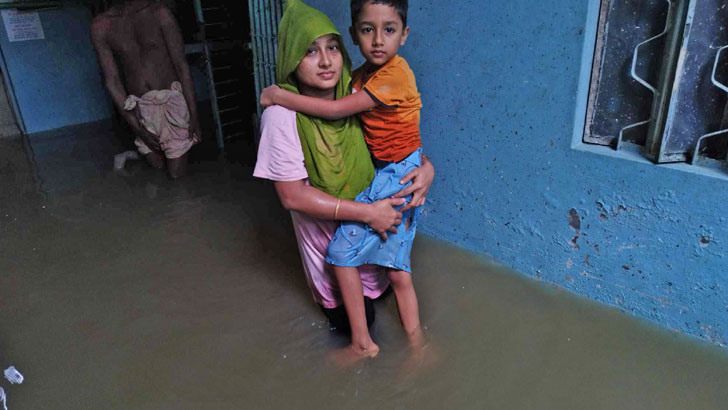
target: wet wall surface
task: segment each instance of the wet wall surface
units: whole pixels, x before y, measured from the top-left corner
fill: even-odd
[[[571,147],[577,91],[585,42],[590,41],[584,64],[591,64],[593,37],[585,36],[597,27],[586,27],[588,7],[598,5],[598,0],[540,1],[491,1],[461,0],[455,5],[426,0],[411,4],[409,15],[411,34],[401,52],[415,72],[423,103],[421,131],[425,153],[430,156],[438,171],[429,196],[423,231],[476,252],[487,255],[531,277],[538,278],[676,330],[723,345],[728,344],[728,278],[725,274],[728,231],[727,181],[637,162],[575,150]],[[309,1],[329,14],[341,30],[351,25],[347,9],[336,2]],[[581,222],[577,231],[569,223],[572,208]],[[356,62],[362,62],[356,47],[347,42]],[[584,118],[576,118],[577,128],[583,130]]]
[[[428,344],[424,354],[415,354],[407,347],[392,295],[374,303],[378,314],[372,336],[382,349],[379,357],[348,368],[338,368],[327,358],[348,340],[332,332],[307,289],[288,214],[280,207],[271,183],[251,179],[252,169],[242,164],[206,158],[192,161],[192,176],[176,182],[138,162],[130,162],[122,174],[111,172],[112,156],[119,148],[103,129],[91,128],[26,142],[0,140],[0,369],[13,365],[26,376],[24,384],[11,386],[2,378],[10,409],[335,409],[478,409],[489,408],[586,409],[723,409],[727,401],[728,356],[723,349],[661,329],[504,268],[421,234],[414,245],[413,270]],[[577,211],[568,213],[567,238],[591,230]],[[584,249],[586,237],[575,240]]]

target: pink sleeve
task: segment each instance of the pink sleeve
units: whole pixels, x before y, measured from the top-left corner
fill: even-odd
[[[257,161],[253,175],[256,177],[276,181],[295,181],[307,179],[308,175],[304,163],[304,158],[296,124],[296,113],[279,106],[271,106],[264,111],[261,120],[261,137],[258,150]]]

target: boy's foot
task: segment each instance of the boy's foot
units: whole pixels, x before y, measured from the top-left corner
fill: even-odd
[[[408,335],[409,349],[410,349],[409,356],[403,365],[400,374],[400,378],[405,379],[415,376],[424,370],[435,367],[440,363],[440,357],[435,346],[426,340],[424,333],[420,328],[419,330]]]
[[[336,350],[329,354],[329,358],[337,367],[349,367],[364,359],[375,358],[379,352],[379,348],[375,343],[371,342],[371,344],[365,347],[360,345],[353,344],[345,348]]]
[[[129,150],[118,154],[114,155],[114,169],[117,171],[123,170],[127,160],[136,160],[140,159],[137,151]]]

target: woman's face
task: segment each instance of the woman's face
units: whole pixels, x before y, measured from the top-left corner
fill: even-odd
[[[304,57],[296,69],[295,74],[298,81],[299,91],[301,94],[333,99],[336,86],[341,76],[343,64],[343,57],[340,48],[338,37],[333,34],[329,34],[317,38],[309,47]]]

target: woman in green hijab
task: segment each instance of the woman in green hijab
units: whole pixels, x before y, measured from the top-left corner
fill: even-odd
[[[375,315],[370,300],[378,297],[390,286],[386,273],[378,267],[368,266],[360,269],[361,281],[357,283],[338,283],[332,270],[325,263],[326,247],[337,227],[337,219],[364,222],[383,236],[401,221],[401,213],[393,208],[404,203],[402,197],[412,194],[423,202],[434,176],[434,169],[429,161],[406,177],[402,183],[414,182],[394,198],[368,204],[353,202],[353,198],[370,183],[373,176],[373,168],[358,120],[354,117],[336,121],[330,121],[299,114],[279,106],[272,106],[264,111],[261,121],[261,138],[254,176],[274,181],[277,192],[284,207],[290,209],[307,280],[315,301],[320,305],[334,327],[345,332],[350,329],[346,315],[360,317],[344,310],[341,289],[358,297],[355,309],[366,310],[366,323],[351,323],[352,327],[371,325]],[[277,66],[277,81],[279,86],[293,92],[321,98],[338,99],[351,93],[351,64],[339,32],[328,17],[298,0],[289,0],[279,26]]]

